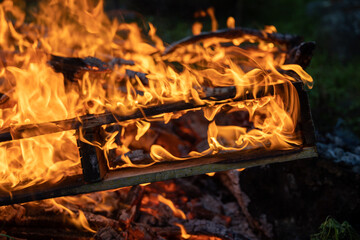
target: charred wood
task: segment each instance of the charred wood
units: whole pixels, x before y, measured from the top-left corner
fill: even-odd
[[[90,225],[90,226],[94,226],[97,228],[108,226],[110,226],[116,229],[117,228],[120,226],[120,222],[111,218],[106,217],[102,215],[93,213],[91,212],[84,212],[84,214]]]
[[[301,67],[305,69],[310,63],[316,46],[315,42],[304,42],[291,49],[287,55],[285,62],[285,64],[297,64],[301,66]]]
[[[147,78],[145,73],[135,71],[127,69],[126,70],[126,74],[129,78],[133,78],[138,77],[144,85],[148,85],[149,82],[148,78]]]
[[[280,44],[284,44],[291,48],[301,43],[302,41],[302,37],[297,36],[289,34],[273,33],[268,33],[263,31],[247,28],[242,28],[238,27],[233,29],[226,29],[220,30],[213,32],[205,32],[198,35],[188,37],[174,43],[165,49],[163,55],[169,54],[173,52],[177,49],[181,47],[196,43],[208,39],[213,38],[217,38],[234,39],[245,36],[245,35],[249,35],[257,37],[262,40],[271,41]]]
[[[222,182],[228,189],[233,195],[237,201],[250,226],[256,234],[257,233],[260,237],[260,239],[270,239],[271,237],[271,233],[266,231],[260,224],[257,220],[253,218],[253,217],[248,210],[247,206],[247,202],[245,199],[243,192],[241,190],[239,180],[240,182],[239,176],[239,172],[236,170],[231,170],[219,173]]]
[[[52,212],[48,212],[44,214],[38,214],[32,215],[34,214],[27,213],[21,216],[17,216],[9,221],[5,220],[5,221],[1,220],[0,223],[2,223],[5,228],[9,228],[17,226],[18,227],[22,226],[23,227],[32,227],[41,226],[51,228],[59,228],[60,226],[65,227],[71,227],[70,223],[66,222],[66,217],[62,214]],[[116,228],[120,226],[119,221],[103,216],[104,215],[95,214],[91,212],[86,212],[85,210],[84,214],[86,218],[91,226],[101,227],[110,226]]]
[[[11,240],[34,239],[40,240],[45,239],[67,239],[71,240],[72,239],[76,240],[81,239],[93,239],[93,234],[89,232],[84,232],[77,230],[69,230],[64,231],[64,229],[58,228],[50,228],[35,226],[31,226],[33,227],[14,227],[6,230],[7,235],[11,235],[11,237],[11,238],[6,238]],[[12,238],[14,236],[16,238]]]
[[[191,182],[190,182],[183,178],[178,178],[173,181],[184,191],[185,191],[186,195],[192,198],[198,198],[202,196],[203,195],[203,191],[202,193],[201,189]]]
[[[223,239],[232,239],[228,232],[227,228],[224,226],[220,224],[216,223],[212,221],[201,219],[193,219],[195,220],[190,220],[183,224],[186,230],[189,234],[199,234],[210,235],[219,237]]]
[[[151,162],[151,158],[150,154],[146,153],[142,150],[133,150],[135,151],[131,151],[124,154],[125,157],[128,157],[132,164],[148,164]],[[110,167],[116,167],[125,164],[125,161],[124,161],[122,156],[120,155],[121,156],[112,155],[116,157],[109,159],[109,163]]]
[[[37,185],[13,192],[12,198],[3,193],[0,197],[0,205],[4,205],[56,197],[73,195],[130,186],[137,184],[159,181],[207,173],[208,172],[216,172],[262,165],[271,163],[289,161],[299,159],[312,158],[318,156],[314,147],[298,147],[293,150],[273,151],[269,151],[265,148],[236,151],[228,151],[220,152],[215,155],[207,156],[191,159],[184,161],[166,161],[154,164],[145,168],[123,168],[109,171],[106,177],[103,181],[97,183],[87,184],[83,181],[81,175],[69,176],[59,183],[52,184],[46,183]]]
[[[119,215],[119,217],[118,217],[122,224],[124,228],[128,228],[133,221],[138,212],[138,209],[141,203],[142,198],[144,193],[144,188],[139,185],[135,186],[133,186],[130,190],[124,204],[127,205],[127,208],[122,210]]]
[[[7,94],[1,93],[0,94],[0,105],[1,105],[5,103],[10,99],[9,96],[5,95]]]
[[[114,57],[116,58],[112,58],[108,64],[113,68],[114,67],[117,65],[121,66],[122,65],[127,65],[131,66],[135,65],[135,62],[131,60],[128,60],[120,58]]]
[[[149,225],[138,223],[133,223],[127,230],[123,235],[124,237],[124,239],[134,240],[141,239],[147,240],[160,239],[158,234],[154,231],[153,231]]]
[[[111,72],[116,65],[135,65],[134,61],[117,58],[113,58],[108,64],[99,59],[94,57],[79,58],[71,57],[64,57],[53,55],[52,54],[49,63],[55,71],[63,74],[66,80],[73,81],[81,80],[82,77],[85,72],[94,73],[107,73]],[[135,78],[136,75],[141,81],[144,85],[148,85],[148,80],[145,73],[135,71],[126,69],[126,76],[130,78]]]
[[[181,235],[181,231],[179,227],[173,226],[168,226],[166,227],[151,227],[151,229],[152,231],[157,233],[160,236],[166,239],[179,239],[180,235]]]
[[[150,117],[165,113],[194,109],[207,106],[207,103],[199,103],[191,99],[189,102],[181,101],[173,103],[158,105],[136,110],[133,114],[125,115],[118,115],[108,112],[96,115],[92,114],[82,116],[75,118],[50,122],[34,124],[18,125],[3,129],[0,133],[0,142],[2,142],[31,137],[47,134],[71,130],[75,130],[81,128],[91,128],[112,123],[120,122],[135,119],[140,119],[146,117]],[[243,101],[249,99],[259,98],[264,96],[273,94],[274,88],[278,85],[260,88],[255,97],[250,91],[244,90],[244,94],[236,98],[236,88],[228,88],[228,91],[211,96],[207,96],[202,99],[214,101],[214,105],[224,104],[224,100],[228,100],[229,102],[238,101]],[[302,85],[302,82],[294,82],[293,85]]]
[[[75,81],[80,79],[85,72],[102,73],[111,71],[110,66],[99,59],[94,57],[79,58],[71,57],[64,57],[53,55],[52,54],[49,63],[53,68],[56,72],[63,73],[65,78],[71,81]]]
[[[117,240],[122,239],[121,235],[111,227],[109,226],[105,226],[107,227],[101,228],[97,231],[95,236],[93,237],[97,240]]]

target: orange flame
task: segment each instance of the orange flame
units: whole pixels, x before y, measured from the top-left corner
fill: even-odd
[[[156,34],[156,28],[150,23],[147,37],[135,23],[124,23],[108,18],[103,9],[103,1],[73,0],[42,1],[33,17],[35,22],[25,23],[26,15],[12,0],[5,0],[0,5],[0,93],[5,94],[10,100],[0,102],[0,128],[15,131],[19,125],[30,123],[34,124],[77,117],[87,114],[96,114],[108,111],[121,115],[133,114],[137,109],[168,103],[193,101],[207,106],[200,109],[208,122],[206,138],[209,148],[202,151],[192,151],[186,156],[177,156],[153,141],[148,149],[154,163],[134,164],[126,154],[133,149],[131,144],[144,139],[152,128],[152,123],[160,121],[166,123],[185,115],[187,111],[162,114],[149,118],[118,123],[122,130],[118,132],[107,133],[105,144],[100,147],[108,157],[111,149],[126,163],[120,167],[146,167],[159,161],[184,160],[226,151],[259,148],[286,150],[303,144],[296,129],[299,116],[299,102],[296,89],[290,84],[298,80],[283,72],[294,71],[310,89],[314,81],[299,65],[285,63],[286,54],[283,46],[247,35],[233,39],[210,38],[195,44],[180,47],[166,55],[164,43]],[[7,193],[45,182],[56,183],[67,176],[81,174],[81,169],[74,131],[68,131],[4,143],[0,143],[0,190]],[[119,58],[134,61],[133,65],[115,65],[111,71],[100,72],[98,67],[91,67],[91,71],[80,72],[75,81],[68,81],[63,74],[55,72],[48,62],[52,54],[65,57],[96,57],[106,62]],[[216,118],[224,108],[230,108],[229,113],[244,111],[248,113],[252,128],[216,124]],[[236,87],[236,97],[251,95],[253,100],[225,103],[215,106],[213,101],[204,98],[210,92],[227,87]],[[198,17],[210,16],[213,32],[218,28],[213,7],[197,13]],[[160,194],[157,199],[172,208],[177,217],[185,219],[186,215]],[[274,86],[274,94],[261,98],[256,97],[260,89],[269,89]],[[147,83],[138,76],[130,77],[126,74],[129,70],[146,74]],[[84,219],[83,213],[79,212],[77,216],[73,215],[82,226],[91,231]],[[201,33],[202,25],[198,23],[193,25],[193,35]],[[275,27],[267,26],[262,33],[276,33]],[[227,22],[229,28],[235,28],[235,20],[230,17]],[[276,88],[277,83],[290,87],[284,89]],[[169,63],[179,63],[181,71]],[[120,137],[121,144],[115,143],[115,137]],[[128,133],[130,126],[135,126],[136,130]],[[249,44],[250,48],[239,48],[243,44]],[[90,203],[91,199],[81,200]],[[80,133],[79,139],[85,141]]]
[[[5,1],[0,5],[1,49],[14,53],[1,65],[0,76],[4,80],[0,88],[1,93],[7,93],[13,104],[0,109],[2,129],[19,124],[46,122],[74,117],[88,113],[100,113],[106,110],[122,115],[132,113],[138,108],[165,103],[192,99],[196,102],[210,104],[202,110],[209,121],[208,132],[209,149],[202,152],[190,152],[187,158],[176,157],[159,145],[152,145],[150,153],[154,161],[179,160],[211,154],[221,151],[261,146],[268,148],[288,149],[301,144],[295,133],[295,128],[298,116],[298,102],[296,92],[291,86],[283,93],[263,98],[213,107],[212,102],[199,98],[207,93],[204,86],[217,87],[236,86],[237,98],[250,90],[255,97],[259,87],[295,81],[292,77],[280,73],[279,70],[294,71],[311,88],[313,79],[299,66],[292,64],[284,65],[285,53],[280,52],[281,47],[248,35],[230,40],[213,38],[204,40],[201,44],[181,47],[171,54],[160,56],[165,49],[162,40],[157,36],[155,27],[150,23],[149,37],[155,44],[150,44],[142,37],[140,29],[133,23],[120,23],[116,20],[109,20],[103,10],[103,0],[95,4],[85,1],[61,1],[55,0],[48,4],[42,2],[35,16],[35,23],[24,23],[25,15],[12,1]],[[81,173],[75,138],[72,131],[1,144],[0,152],[2,160],[2,190],[11,191],[46,181],[57,181],[66,176]],[[113,57],[119,57],[134,60],[135,66],[115,66],[106,78],[102,75],[92,75],[86,72],[77,83],[68,83],[64,86],[64,75],[55,72],[47,63],[50,54],[78,57],[96,56],[105,61]],[[230,106],[235,111],[249,111],[249,121],[254,122],[254,129],[249,130],[236,126],[217,126],[213,120],[223,106]],[[125,154],[130,150],[131,137],[121,145],[114,144],[115,137],[124,133],[110,133],[103,148],[106,154],[114,148],[126,163],[123,167],[131,166],[144,167],[149,165],[134,165]],[[150,121],[159,121],[162,117],[166,124],[173,118],[178,118],[183,113],[162,114],[152,119],[133,121],[137,127],[136,141],[140,140],[151,127]],[[231,42],[237,45],[247,42],[259,42],[258,49],[241,49],[236,46],[222,47],[220,42]],[[144,72],[149,84],[144,84],[136,75],[134,79],[126,77],[126,70]],[[209,8],[206,13],[212,18],[212,30],[216,30],[217,24],[213,8]],[[180,62],[184,68],[180,73],[164,61]],[[267,26],[263,32],[271,33],[277,30],[272,26]],[[235,21],[231,16],[228,20],[228,27],[234,27]],[[200,25],[194,25],[194,34],[201,33]],[[14,17],[15,21],[5,18],[9,13]],[[130,123],[118,123],[125,127]],[[108,86],[120,86],[103,88],[104,83]],[[200,70],[192,65],[201,65]],[[205,12],[201,12],[198,16],[204,16]],[[144,94],[135,94],[140,90]]]
[[[215,9],[212,7],[211,7],[207,9],[207,12],[209,16],[211,19],[211,23],[212,27],[211,29],[212,31],[216,31],[218,29],[218,25],[217,21],[215,17]]]
[[[230,28],[235,28],[235,19],[232,17],[228,17],[227,22],[227,27]]]
[[[181,238],[184,239],[188,239],[192,236],[191,235],[187,233],[184,227],[184,226],[179,223],[175,223],[175,225],[179,227],[181,231]]]
[[[170,208],[173,212],[175,216],[181,218],[185,220],[186,218],[186,216],[183,211],[175,207],[174,203],[170,200],[165,198],[161,195],[157,195],[158,200],[163,203],[170,207]]]
[[[192,26],[192,31],[193,35],[198,35],[200,34],[203,27],[203,25],[199,22],[195,22]]]

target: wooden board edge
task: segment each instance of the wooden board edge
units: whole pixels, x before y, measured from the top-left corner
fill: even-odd
[[[306,147],[301,149],[290,151],[284,151],[275,156],[262,157],[258,157],[251,159],[242,159],[238,161],[234,161],[235,157],[238,152],[234,152],[232,161],[225,161],[226,158],[233,154],[224,154],[222,158],[214,157],[205,157],[202,159],[193,159],[196,164],[187,167],[187,161],[175,162],[178,164],[169,164],[174,167],[171,169],[167,168],[168,164],[160,164],[151,168],[135,169],[127,170],[129,173],[124,169],[110,171],[103,181],[91,183],[86,183],[78,176],[70,177],[63,182],[56,185],[48,186],[35,186],[34,188],[23,191],[14,192],[12,196],[0,196],[0,206],[12,204],[65,196],[75,195],[114,189],[146,183],[162,181],[171,179],[191,176],[203,174],[211,172],[216,172],[251,167],[273,163],[283,162],[317,157],[316,146]],[[138,174],[133,174],[137,170]]]

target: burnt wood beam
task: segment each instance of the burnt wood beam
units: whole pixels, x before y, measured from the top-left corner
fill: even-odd
[[[165,49],[163,54],[164,56],[173,52],[177,49],[181,47],[199,42],[208,39],[212,38],[216,38],[235,39],[247,35],[254,36],[262,40],[269,41],[280,44],[285,44],[290,49],[300,44],[303,40],[303,38],[299,36],[288,34],[283,34],[275,32],[276,33],[267,33],[267,32],[254,29],[237,27],[232,29],[224,29],[212,32],[204,32],[194,36],[190,36],[173,43]]]
[[[93,57],[80,58],[72,57],[63,57],[54,55],[50,55],[50,59],[48,64],[51,65],[55,72],[63,73],[65,79],[72,81],[82,78],[80,77],[86,72],[103,73],[111,71],[110,66],[106,63],[97,58]]]
[[[297,64],[301,66],[304,69],[310,64],[312,57],[316,47],[316,43],[314,42],[304,42],[296,46],[289,50],[284,64]]]
[[[171,103],[140,108],[136,109],[133,114],[125,115],[117,115],[111,112],[107,112],[100,114],[90,114],[74,118],[62,120],[43,123],[19,125],[15,125],[4,129],[0,131],[0,142],[4,142],[32,137],[59,132],[79,129],[81,127],[84,129],[91,128],[103,125],[148,117],[152,117],[164,113],[176,112],[185,110],[189,110],[207,106],[209,104],[203,103],[199,103],[191,99],[189,102],[182,101]],[[217,90],[203,98],[203,100],[211,101],[216,105],[238,101],[249,100],[266,96],[273,95],[276,87],[280,87],[285,84],[277,84],[264,87],[259,87],[256,96],[253,95],[251,88],[245,89],[243,95],[236,97],[236,87],[218,88],[214,90]],[[293,85],[303,85],[303,82],[293,82]]]
[[[299,127],[302,133],[303,143],[303,145],[307,146],[311,146],[315,145],[316,141],[315,136],[315,130],[314,125],[312,119],[311,112],[308,95],[304,86],[305,85],[296,85],[295,87],[297,91],[299,97],[300,103],[300,123]]]
[[[46,183],[29,187],[25,189],[14,191],[10,194],[5,192],[0,192],[0,205],[6,205],[50,198],[88,193],[93,192],[114,189],[127,186],[131,186],[143,183],[162,181],[170,179],[192,176],[211,172],[226,171],[232,169],[236,169],[245,168],[273,163],[304,159],[317,157],[316,146],[311,147],[297,148],[290,150],[277,150],[270,151],[264,148],[235,151],[226,151],[220,152],[215,155],[205,156],[182,161],[175,161],[161,162],[145,168],[123,168],[109,171],[102,181],[89,183],[85,182],[81,175],[71,176],[65,178],[56,184]]]
[[[71,81],[75,81],[80,80],[85,72],[93,73],[98,74],[104,73],[108,73],[112,71],[115,65],[135,65],[134,61],[117,58],[113,58],[109,63],[104,62],[98,58],[92,57],[81,58],[73,57],[63,57],[51,54],[48,63],[55,71],[63,74],[65,79]],[[145,73],[135,71],[126,69],[126,75],[130,78],[135,78],[136,75],[143,83],[143,84],[147,85],[148,80]]]
[[[127,186],[131,186],[143,183],[161,181],[169,179],[184,177],[202,174],[210,172],[226,171],[232,169],[246,168],[273,163],[312,158],[318,157],[313,137],[313,128],[308,102],[300,105],[301,116],[298,124],[304,143],[302,146],[294,146],[294,149],[288,150],[274,150],[270,151],[264,148],[256,148],[244,150],[232,151],[221,151],[215,155],[211,155],[180,161],[172,161],[168,159],[145,168],[122,168],[108,171],[101,181],[94,181],[86,182],[82,175],[69,176],[56,183],[46,183],[29,187],[21,190],[13,191],[10,196],[8,192],[0,192],[0,205],[5,205],[43,199],[87,193],[118,188]],[[295,84],[301,103],[307,96],[301,82],[298,86]],[[88,161],[83,154],[84,159],[81,161]]]
[[[77,146],[78,144],[83,173],[83,177],[86,182],[96,182],[102,180],[106,174],[108,170],[107,161],[104,155],[104,151],[97,146],[92,145],[94,144],[88,144],[91,143],[96,142],[103,145],[104,140],[101,136],[101,128],[99,125],[98,127],[85,129],[81,135],[79,132],[81,130],[78,130],[77,137]],[[88,141],[84,141],[78,136],[81,136]]]

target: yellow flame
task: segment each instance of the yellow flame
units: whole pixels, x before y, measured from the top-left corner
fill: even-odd
[[[234,18],[230,16],[229,18],[228,16],[227,23],[227,27],[230,28],[235,28],[235,19]]]
[[[143,184],[138,184],[143,187],[148,185],[152,183],[141,183]]]
[[[75,213],[68,208],[63,205],[64,204],[59,204],[56,199],[47,199],[49,200],[45,200],[41,201],[44,202],[41,204],[48,204],[52,205],[53,208],[57,208],[60,213],[64,212],[67,213],[65,216],[66,221],[70,222],[79,229],[86,230],[95,233],[96,231],[90,227],[90,226],[83,212],[84,211],[78,210],[78,214]],[[32,204],[34,203],[30,203],[28,204]]]
[[[191,238],[192,235],[188,234],[185,229],[183,225],[179,223],[175,223],[175,225],[179,227],[181,231],[181,236],[183,239],[187,239]]]
[[[134,23],[125,23],[109,19],[103,9],[103,1],[73,0],[40,1],[38,10],[33,13],[34,22],[26,22],[27,16],[14,1],[5,0],[0,5],[0,92],[10,98],[4,103],[0,103],[0,130],[10,129],[13,134],[19,125],[43,123],[77,117],[87,114],[98,114],[107,111],[120,115],[127,115],[144,108],[161,104],[190,101],[207,106],[193,110],[203,112],[206,122],[208,149],[201,151],[193,151],[180,158],[148,136],[158,122],[166,124],[185,115],[188,111],[173,112],[119,123],[121,130],[104,134],[105,143],[88,142],[100,147],[108,158],[113,152],[125,162],[119,167],[147,167],[158,161],[184,160],[226,151],[261,148],[283,150],[301,146],[302,141],[296,128],[299,117],[299,102],[296,90],[291,83],[298,80],[285,72],[292,71],[311,89],[314,80],[298,65],[285,63],[285,46],[262,40],[254,36],[246,35],[233,39],[209,38],[194,44],[179,47],[171,53],[163,55],[165,48],[164,43],[156,34],[156,29],[150,22],[148,36]],[[67,176],[82,174],[74,130],[3,143],[0,143],[0,190],[7,193],[45,182],[56,183]],[[72,82],[49,66],[51,54],[66,57],[96,57],[107,63],[117,58],[134,61],[133,65],[116,65],[110,70],[99,71],[99,67],[89,66],[90,71],[80,71]],[[140,142],[148,137],[152,140],[148,152],[153,159],[152,163],[134,164],[126,154],[134,149],[132,144],[136,141]],[[217,124],[216,117],[228,108],[228,113],[247,112],[252,128]],[[236,97],[250,96],[255,98],[240,102],[221,103],[215,106],[213,100],[204,98],[218,89],[236,87]],[[196,13],[195,17],[211,16],[212,32],[218,29],[214,8]],[[193,25],[193,35],[200,34],[203,26],[198,22]],[[74,216],[82,226],[86,226],[82,212]],[[266,26],[262,34],[277,32],[275,26]],[[128,77],[128,70],[145,74],[145,79],[140,76]],[[227,24],[229,28],[235,28],[235,19],[229,16]],[[244,49],[237,46],[248,42],[256,47]],[[268,95],[258,99],[257,94],[264,90]],[[181,66],[181,70],[168,63],[176,63]],[[93,203],[91,199],[83,198],[82,202]],[[79,140],[86,141],[80,130]],[[182,219],[186,216],[182,213],[177,213]],[[166,199],[159,195],[159,201]],[[115,142],[118,137],[122,144]],[[134,126],[135,131],[127,131]],[[276,87],[281,84],[288,87]]]
[[[215,9],[212,7],[211,7],[207,9],[207,13],[211,19],[211,27],[212,25],[211,29],[212,31],[216,31],[218,29],[218,25],[217,21],[215,17]]]
[[[198,22],[195,22],[192,26],[192,31],[193,35],[199,35],[201,32],[203,27],[202,23]]]
[[[181,218],[185,220],[186,218],[186,216],[183,211],[175,207],[174,203],[170,200],[165,198],[161,195],[159,195],[161,194],[157,195],[159,201],[165,204],[170,207],[170,208],[173,212],[175,216]]]

